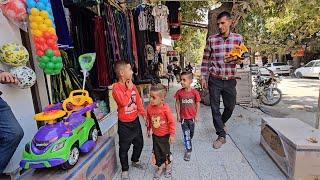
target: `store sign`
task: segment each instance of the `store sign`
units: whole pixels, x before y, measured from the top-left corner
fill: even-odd
[[[176,51],[167,51],[167,56],[178,56],[178,52]]]
[[[294,56],[299,57],[304,56],[305,51],[303,47],[302,47],[295,52]]]

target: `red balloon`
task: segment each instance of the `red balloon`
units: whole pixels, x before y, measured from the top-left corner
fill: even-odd
[[[43,56],[44,55],[44,51],[38,50],[37,51],[37,55],[39,56]]]
[[[51,35],[49,32],[45,32],[44,31],[43,36],[45,39],[49,39]]]
[[[42,37],[40,37],[39,40],[41,43],[45,43],[45,39]]]
[[[55,44],[56,45],[52,46],[52,50],[59,50],[57,45]]]
[[[34,36],[33,35],[33,40],[35,43],[39,43],[39,38]]]
[[[41,47],[42,45],[39,43],[35,43],[35,46],[36,50],[42,50]]]
[[[56,41],[58,40],[58,39],[57,35],[52,35],[52,39]]]
[[[61,55],[59,50],[54,50],[54,55],[56,56],[60,56]]]
[[[48,46],[52,47],[53,46],[56,44],[54,40],[52,39],[47,39],[47,42]]]

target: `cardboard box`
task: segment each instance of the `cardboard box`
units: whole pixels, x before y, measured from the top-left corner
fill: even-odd
[[[285,174],[289,179],[298,180],[311,180],[320,179],[320,131],[308,125],[297,119],[293,118],[263,118],[261,128],[261,136],[260,143],[277,165]],[[314,138],[319,142],[310,142],[308,138]]]

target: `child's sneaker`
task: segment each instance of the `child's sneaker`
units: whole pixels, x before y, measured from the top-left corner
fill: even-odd
[[[130,180],[128,171],[122,171],[121,176],[121,180]]]
[[[163,163],[160,167],[156,167],[153,178],[153,180],[160,180],[161,175],[163,171],[164,165]]]
[[[146,165],[145,164],[140,162],[140,161],[136,162],[132,162],[132,166],[141,170],[146,170]]]
[[[165,176],[167,178],[171,178],[172,176],[172,163],[168,164],[166,164],[166,166],[165,169],[166,167]]]
[[[184,157],[185,162],[186,161],[190,161],[191,156],[191,152],[185,152]]]

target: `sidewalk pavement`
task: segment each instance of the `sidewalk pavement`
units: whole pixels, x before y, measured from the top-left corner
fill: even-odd
[[[173,175],[171,179],[206,180],[212,179],[217,180],[233,180],[280,179],[286,179],[280,171],[259,145],[260,129],[261,118],[264,114],[254,109],[247,109],[237,106],[233,115],[227,124],[229,135],[227,138],[227,143],[221,148],[217,150],[212,148],[212,143],[217,137],[213,125],[211,111],[209,106],[201,105],[200,117],[200,121],[196,123],[195,134],[192,141],[193,145],[193,150],[190,162],[185,162],[183,159],[184,152],[183,137],[180,124],[177,124],[176,141],[171,147],[171,151],[173,155]],[[140,170],[130,167],[129,173],[131,180],[151,180],[153,176],[154,168],[151,164],[152,140],[146,137],[146,128],[143,129],[145,145],[141,157],[141,161],[147,164],[147,170]],[[170,90],[167,97],[167,102],[175,113],[173,95],[180,86],[179,84],[171,84]],[[114,179],[121,179],[120,176],[121,169]],[[132,147],[129,153],[129,159],[131,156]],[[166,179],[163,175],[161,179]],[[118,163],[120,168],[119,158]]]

